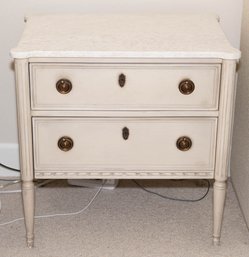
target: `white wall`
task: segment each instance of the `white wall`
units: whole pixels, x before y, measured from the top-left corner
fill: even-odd
[[[249,74],[248,70],[249,64],[249,20],[249,0],[245,0],[242,28],[241,46],[242,54],[239,70],[237,97],[237,103],[235,115],[235,120],[233,142],[231,165],[231,173],[232,181],[240,203],[241,208],[244,214],[245,219],[249,229],[249,160],[249,94]]]
[[[209,12],[218,14],[221,19],[221,24],[229,40],[235,47],[239,47],[240,37],[240,30],[242,7],[242,0],[152,0],[91,0],[21,0],[9,0],[1,2],[0,15],[0,96],[0,116],[1,120],[0,129],[0,148],[2,143],[13,144],[17,144],[17,136],[15,104],[14,77],[14,73],[12,67],[12,61],[9,55],[9,49],[16,45],[24,26],[23,18],[25,14],[34,13],[77,12],[88,13],[95,12],[138,12],[136,13],[145,12]],[[11,158],[0,155],[0,161]]]

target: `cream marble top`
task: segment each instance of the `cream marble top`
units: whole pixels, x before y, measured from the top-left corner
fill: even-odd
[[[216,17],[212,15],[168,14],[162,15],[163,14],[127,15],[123,14],[95,15],[63,15],[41,15],[28,17],[25,29],[21,39],[17,47],[11,50],[11,54],[13,58],[45,57],[95,57],[162,58],[207,58],[240,59],[240,52],[231,46],[221,29]]]

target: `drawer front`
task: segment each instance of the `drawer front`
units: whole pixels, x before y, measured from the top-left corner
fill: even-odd
[[[30,64],[31,98],[32,110],[147,110],[217,110],[218,106],[219,87],[220,79],[220,64],[199,65],[195,64],[191,65],[163,64],[152,65],[146,64],[133,65],[123,64],[108,65],[86,64],[64,64],[35,63]]]
[[[65,172],[90,171],[118,171],[122,172],[129,171],[143,172],[148,171],[214,171],[216,136],[216,118],[185,118],[187,119],[171,118],[160,119],[154,118],[141,118],[137,119],[133,118],[108,118],[104,119],[98,118],[33,118],[34,154],[34,160],[35,172]]]

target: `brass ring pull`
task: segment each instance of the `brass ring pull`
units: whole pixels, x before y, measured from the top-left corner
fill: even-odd
[[[125,126],[122,130],[122,135],[124,140],[127,140],[129,136],[129,129],[126,127]]]
[[[182,94],[187,95],[191,94],[195,90],[195,86],[194,82],[188,79],[181,81],[179,85],[179,90]]]
[[[119,75],[119,80],[118,78],[119,85],[121,88],[124,87],[126,81],[126,77],[123,73]]]
[[[62,94],[68,94],[72,89],[72,85],[71,81],[70,81],[67,79],[59,79],[61,80],[57,81],[56,86],[57,91]]]
[[[61,137],[58,141],[58,145],[59,149],[65,152],[66,152],[72,149],[74,144],[72,139],[70,137],[64,136],[65,137]]]
[[[179,150],[184,151],[188,151],[192,146],[192,142],[190,138],[186,136],[182,136],[184,137],[181,137],[177,140],[176,145]]]

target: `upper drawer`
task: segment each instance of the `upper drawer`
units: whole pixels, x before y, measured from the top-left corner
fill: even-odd
[[[218,101],[220,77],[220,64],[209,64],[205,65],[197,64],[193,64],[189,65],[185,64],[123,64],[82,64],[30,63],[31,99],[32,109],[37,110],[218,110]]]

